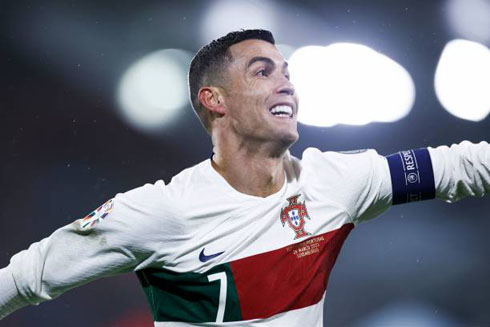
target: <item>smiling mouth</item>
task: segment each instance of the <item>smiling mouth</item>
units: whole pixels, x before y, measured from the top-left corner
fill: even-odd
[[[280,117],[289,117],[289,118],[293,116],[293,110],[291,106],[287,105],[279,105],[272,107],[269,111],[273,116]]]

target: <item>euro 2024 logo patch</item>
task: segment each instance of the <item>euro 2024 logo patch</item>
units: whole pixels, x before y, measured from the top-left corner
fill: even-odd
[[[114,204],[112,198],[108,201],[100,206],[95,210],[91,213],[85,217],[81,219],[80,224],[80,228],[83,230],[90,230],[93,226],[97,224],[109,214],[112,212]]]
[[[295,233],[295,238],[293,239],[298,239],[312,234],[306,231],[305,230],[305,218],[310,219],[306,208],[305,201],[298,203],[298,198],[300,197],[300,194],[293,196],[288,198],[289,205],[281,209],[281,214],[280,219],[284,228],[286,221],[291,229],[292,228]]]

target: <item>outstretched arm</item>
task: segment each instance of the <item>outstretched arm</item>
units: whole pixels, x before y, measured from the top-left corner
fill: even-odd
[[[473,144],[465,140],[459,144],[455,144],[450,147],[442,146],[435,148],[429,148],[434,168],[434,176],[436,193],[436,197],[444,200],[448,202],[453,202],[467,196],[482,196],[490,193],[490,145],[486,142],[481,142],[477,144]]]
[[[130,249],[124,221],[112,216],[115,214],[120,216],[119,210],[108,214],[107,210],[102,209],[95,211],[84,220],[80,219],[55,231],[52,235],[38,242],[31,244],[28,249],[20,252],[12,257],[9,266],[1,270],[0,279],[1,288],[0,297],[0,318],[28,304],[36,305],[43,301],[50,300],[70,289],[88,282],[97,278],[130,270],[142,260],[141,253]],[[111,200],[106,206],[122,207],[119,200]],[[82,226],[96,222],[93,226]]]
[[[0,319],[17,310],[29,304],[19,294],[14,281],[10,267],[0,269]]]
[[[433,148],[425,148],[414,150],[403,151],[384,157],[371,150],[355,154],[329,153],[330,160],[320,161],[322,165],[339,172],[342,177],[342,187],[337,187],[334,194],[344,203],[354,223],[359,223],[373,218],[379,215],[392,205],[437,198],[450,202],[456,201],[467,196],[482,196],[490,193],[490,146],[486,141],[475,144],[465,141],[458,144]],[[329,181],[323,182],[326,186]]]
[[[171,231],[172,226],[154,214],[162,211],[155,207],[155,203],[161,203],[161,187],[165,187],[162,181],[161,185],[147,185],[124,194],[120,194],[87,216],[57,230],[53,234],[39,242],[34,243],[27,249],[13,256],[8,267],[0,270],[0,319],[20,308],[29,304],[36,305],[44,301],[53,299],[70,289],[99,278],[136,270],[154,261],[158,253],[153,252],[156,235]]]
[[[398,204],[435,198],[439,198],[449,202],[453,202],[467,196],[482,196],[490,191],[490,145],[486,142],[475,144],[464,140],[459,144],[454,144],[450,147],[444,146],[432,148],[402,151],[387,157],[391,180],[392,190],[392,204]]]

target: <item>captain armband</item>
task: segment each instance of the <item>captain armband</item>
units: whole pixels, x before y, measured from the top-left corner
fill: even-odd
[[[433,169],[430,155],[427,149],[424,148],[420,149],[403,151],[387,156],[390,171],[393,194],[392,205],[431,199],[435,198],[435,187]]]

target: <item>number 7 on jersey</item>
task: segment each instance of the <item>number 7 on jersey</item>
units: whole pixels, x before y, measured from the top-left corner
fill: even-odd
[[[220,272],[218,273],[212,274],[208,276],[208,281],[211,282],[219,280],[220,282],[219,304],[218,309],[216,320],[217,323],[221,323],[223,322],[226,304],[227,288],[227,276],[225,272]]]

